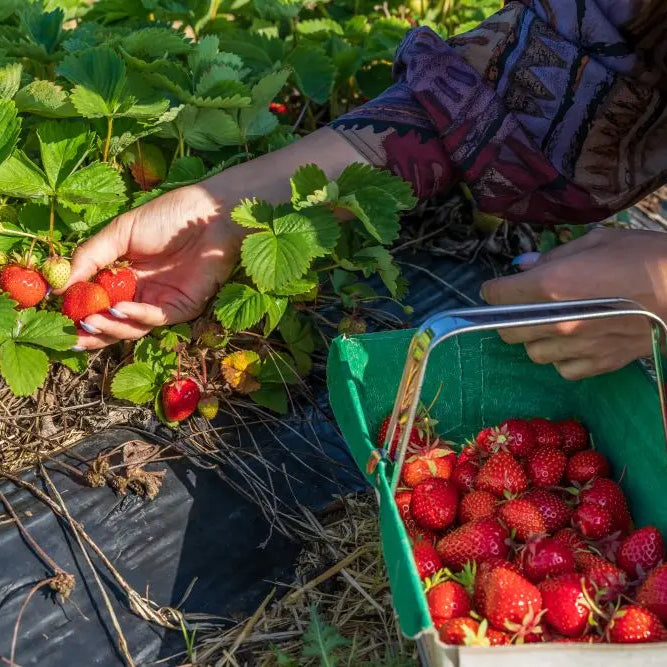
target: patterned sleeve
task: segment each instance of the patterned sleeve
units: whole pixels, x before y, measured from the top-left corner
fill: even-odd
[[[412,183],[417,196],[424,199],[463,179],[468,184],[481,210],[512,220],[541,223],[585,223],[605,218],[627,207],[667,181],[667,2],[663,0],[512,0],[500,11],[472,31],[445,41],[425,26],[409,32],[398,50],[394,65],[394,85],[377,98],[332,122],[332,126],[374,164],[388,169]]]

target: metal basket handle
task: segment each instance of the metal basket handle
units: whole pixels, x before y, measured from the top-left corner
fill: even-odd
[[[397,456],[392,475],[391,486],[392,494],[396,490],[408,445],[409,437],[419,402],[429,356],[433,349],[450,337],[464,333],[515,327],[534,326],[575,321],[634,315],[643,316],[650,321],[658,390],[665,440],[667,447],[667,414],[661,353],[661,344],[663,337],[667,341],[667,326],[662,319],[636,302],[624,299],[594,299],[522,305],[481,307],[447,310],[431,317],[422,325],[412,339],[384,444],[384,450],[389,452],[389,445],[393,439],[397,424],[402,424],[402,433],[397,450]]]

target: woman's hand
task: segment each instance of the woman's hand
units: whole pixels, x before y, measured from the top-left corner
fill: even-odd
[[[596,229],[581,238],[559,247],[544,255],[523,273],[490,281],[482,286],[482,296],[489,304],[498,305],[610,297],[622,297],[634,300],[662,317],[667,317],[667,234],[659,232]],[[648,323],[641,317],[618,318],[604,320],[571,322],[561,324],[501,330],[500,335],[507,343],[524,343],[530,359],[540,364],[553,364],[565,379],[575,380],[616,370],[641,357],[651,354],[651,341]]]
[[[202,185],[193,185],[170,192],[117,218],[77,250],[74,256],[70,283],[89,279],[102,268],[121,258],[130,261],[137,278],[136,302],[119,303],[106,314],[91,315],[82,322],[78,347],[90,349],[102,347],[121,339],[128,340],[139,338],[158,326],[191,320],[202,312],[207,302],[231,273],[238,258],[243,230],[229,219],[228,208]]]

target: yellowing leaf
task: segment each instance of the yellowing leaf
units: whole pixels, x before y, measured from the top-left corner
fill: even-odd
[[[248,394],[259,390],[262,386],[256,378],[260,371],[261,367],[261,361],[259,356],[256,352],[248,350],[240,350],[229,355],[224,358],[221,363],[221,371],[223,376],[230,386],[239,393],[244,394]]]

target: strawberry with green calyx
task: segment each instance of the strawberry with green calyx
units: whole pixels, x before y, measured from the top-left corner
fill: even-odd
[[[56,290],[65,287],[69,280],[71,272],[71,266],[69,260],[63,257],[56,255],[52,255],[44,261],[41,267],[41,273],[51,287]]]
[[[456,453],[446,445],[450,443],[441,443],[439,439],[432,444],[424,447],[413,445],[409,446],[407,455],[404,461],[401,473],[403,483],[407,486],[413,488],[423,481],[432,478],[450,479],[456,460]]]
[[[108,295],[112,306],[122,302],[129,302],[133,301],[136,293],[137,285],[137,280],[135,275],[131,268],[125,263],[120,263],[102,270],[94,277],[94,282],[104,288]]]
[[[546,579],[538,586],[545,610],[544,621],[551,629],[560,634],[570,638],[582,637],[591,626],[595,624],[599,614],[594,614],[598,609],[592,601],[588,583],[585,577],[574,573],[570,573]]]
[[[450,526],[455,520],[458,507],[458,492],[450,481],[438,478],[432,478],[420,483],[414,488],[410,505],[410,512],[417,525],[430,530],[441,531]]]
[[[0,289],[9,295],[11,299],[17,302],[20,308],[29,308],[37,305],[45,298],[48,286],[44,278],[36,269],[32,251],[25,256],[13,255],[11,263],[4,266],[0,270]]]
[[[429,443],[434,433],[434,428],[438,422],[430,417],[426,408],[422,405],[420,405],[411,430],[408,444],[415,447],[424,447]],[[391,413],[384,418],[377,435],[376,442],[378,447],[384,447],[385,440],[387,435],[391,419]],[[389,454],[393,459],[396,453],[396,449],[400,441],[402,430],[402,426],[397,424],[389,449]]]
[[[461,616],[452,618],[442,624],[438,629],[440,640],[447,645],[465,645],[467,640],[473,641],[477,639],[480,633],[480,622],[469,616]],[[483,634],[479,639],[480,643],[474,645],[485,645],[481,642],[485,638]],[[487,639],[486,646],[490,645]]]
[[[437,542],[436,547],[444,566],[456,571],[461,570],[468,561],[477,561],[478,568],[483,561],[497,557],[506,558],[509,552],[509,534],[496,518],[487,518],[469,522],[445,535]]]
[[[658,617],[648,609],[639,605],[623,605],[616,610],[609,623],[607,630],[607,638],[610,643],[646,643],[664,641],[665,637],[665,628]]]
[[[205,394],[200,399],[197,405],[197,411],[202,417],[208,420],[213,420],[217,416],[219,409],[219,403],[218,398],[209,394]]]
[[[363,319],[354,315],[347,315],[342,317],[338,324],[337,330],[340,335],[347,335],[347,336],[363,334],[367,332],[367,325]]]
[[[481,467],[475,481],[475,489],[480,490],[487,490],[502,499],[505,495],[505,490],[515,495],[525,491],[527,487],[527,480],[525,472],[517,460],[508,452],[500,451],[489,458]]]
[[[501,505],[498,514],[499,518],[507,528],[511,535],[515,536],[518,541],[525,542],[535,536],[541,535],[546,533],[546,528],[542,516],[535,505],[529,501],[524,499],[511,499]]]
[[[495,428],[483,429],[476,438],[476,443],[483,449],[490,453],[496,453],[500,451],[505,451],[517,457],[527,456],[534,448],[536,444],[535,435],[529,423],[521,419],[508,419]]]
[[[643,577],[661,563],[665,557],[665,545],[660,531],[654,526],[646,526],[633,532],[622,541],[617,552],[617,564],[633,579]]]
[[[91,315],[107,311],[111,305],[107,292],[100,286],[94,283],[86,282],[77,282],[69,287],[63,296],[62,313],[71,319],[78,326],[82,320]]]
[[[182,350],[178,348],[177,367],[176,376],[164,384],[161,391],[162,406],[165,417],[168,422],[179,422],[184,420],[191,416],[197,408],[201,397],[201,392],[199,386],[193,379],[188,377],[184,378],[181,375],[181,356]]]
[[[452,580],[449,572],[443,569],[438,571],[435,575],[424,582],[427,602],[433,624],[437,628],[450,619],[468,615],[471,610],[471,603],[469,594],[462,585]]]
[[[570,457],[568,461],[565,474],[566,478],[570,484],[578,484],[583,485],[591,481],[597,477],[609,477],[611,471],[609,461],[601,454],[595,450],[585,450],[576,453]]]

